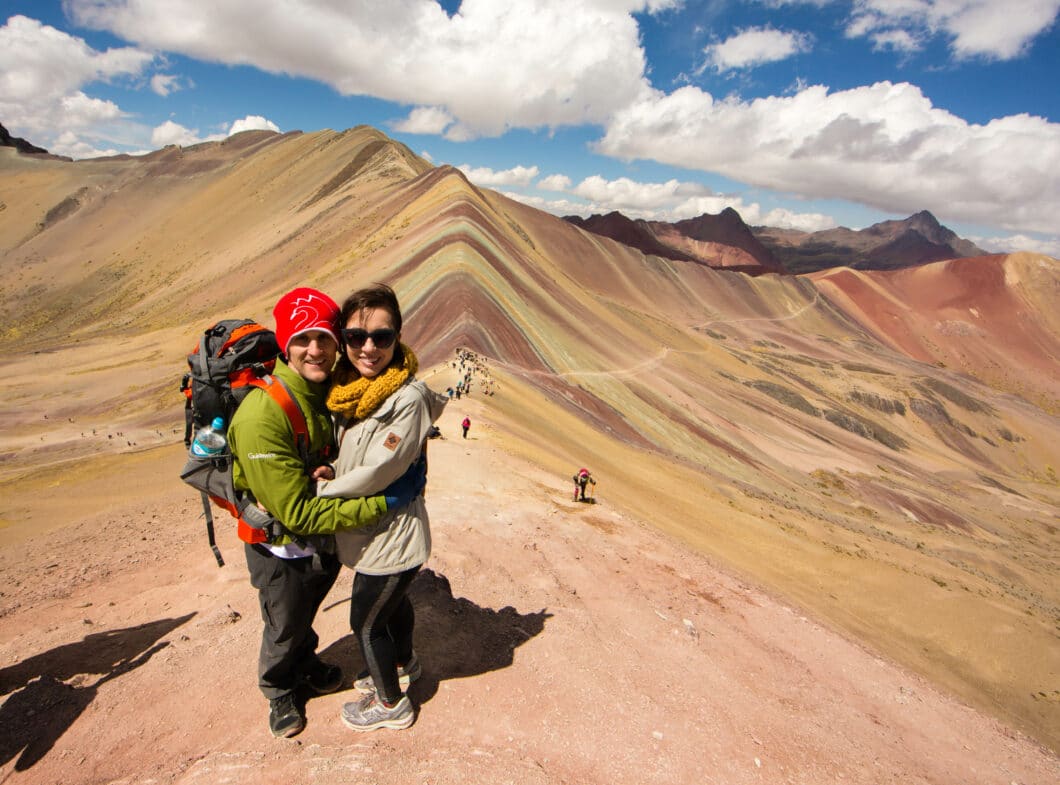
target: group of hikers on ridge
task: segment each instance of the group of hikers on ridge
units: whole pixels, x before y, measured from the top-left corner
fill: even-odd
[[[495,394],[495,382],[485,359],[473,351],[459,346],[455,351],[457,358],[451,362],[452,369],[459,371],[460,377],[455,387],[448,387],[446,391],[450,398],[460,399],[462,395],[471,395],[472,381],[481,376],[479,383],[485,396],[491,396]]]

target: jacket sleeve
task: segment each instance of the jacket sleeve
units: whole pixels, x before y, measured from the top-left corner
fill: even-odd
[[[273,417],[257,418],[247,423],[236,416],[229,431],[230,446],[238,464],[240,478],[236,485],[250,490],[258,501],[291,532],[299,535],[332,534],[339,530],[369,526],[377,522],[388,510],[383,497],[330,499],[316,497],[295,446],[289,424]]]
[[[433,422],[428,404],[419,393],[407,397],[388,420],[379,423],[361,464],[331,480],[317,482],[317,496],[331,498],[339,497],[348,498],[379,493],[402,475],[420,457],[427,432]]]

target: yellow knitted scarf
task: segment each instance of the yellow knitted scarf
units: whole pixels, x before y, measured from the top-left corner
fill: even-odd
[[[333,378],[333,383],[327,398],[327,406],[330,411],[353,421],[361,420],[367,417],[379,407],[389,396],[400,388],[418,369],[418,361],[412,350],[404,344],[400,344],[404,360],[400,364],[392,362],[383,372],[373,378],[361,377],[355,369],[342,367],[337,370]]]

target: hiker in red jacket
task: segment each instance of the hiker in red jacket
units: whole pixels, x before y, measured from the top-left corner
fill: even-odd
[[[471,424],[470,418],[466,415],[461,424],[463,432],[463,438],[465,439],[467,438],[467,434]]]
[[[583,467],[574,475],[573,479],[575,484],[574,491],[574,501],[578,501],[580,496],[580,501],[586,501],[586,489],[587,485],[591,484],[595,487],[596,482],[587,469]]]

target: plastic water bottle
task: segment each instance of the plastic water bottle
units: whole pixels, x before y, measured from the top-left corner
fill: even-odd
[[[207,458],[225,454],[227,444],[224,432],[224,421],[222,417],[215,417],[211,425],[202,428],[196,433],[190,449],[192,456]]]

